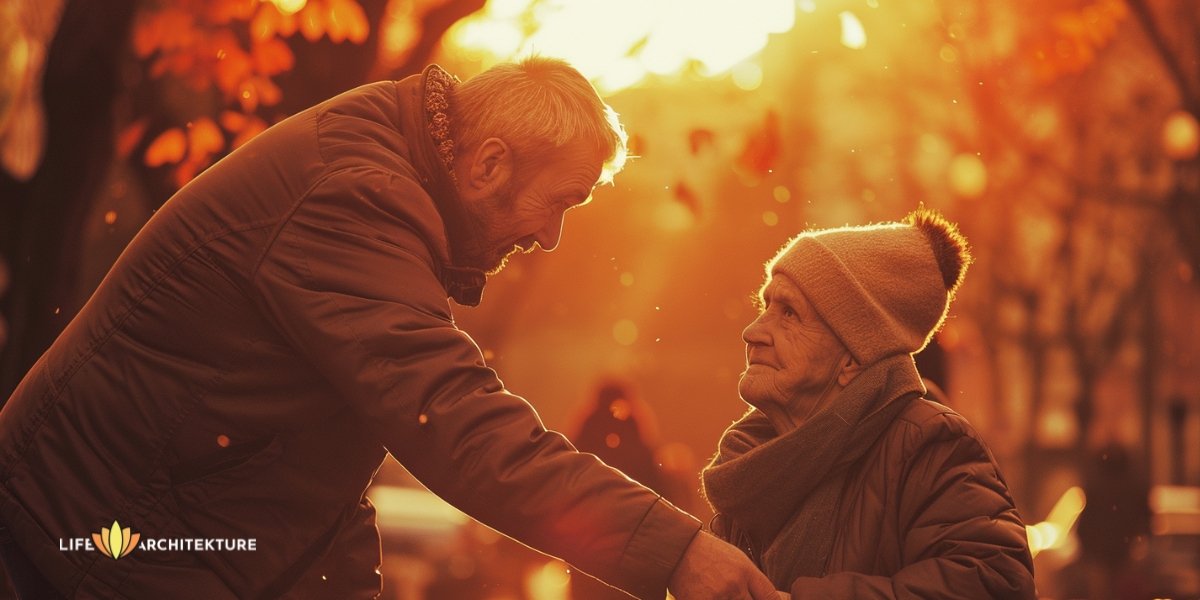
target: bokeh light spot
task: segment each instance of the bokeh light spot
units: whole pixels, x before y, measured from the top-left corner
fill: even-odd
[[[1177,110],[1168,116],[1163,126],[1162,141],[1165,152],[1171,158],[1175,160],[1187,160],[1195,157],[1200,149],[1200,128],[1194,115],[1184,110]]]
[[[988,180],[986,167],[981,158],[974,154],[968,153],[960,153],[953,158],[949,166],[949,175],[950,185],[954,192],[966,198],[978,198],[986,189]]]
[[[780,185],[773,188],[773,196],[776,201],[780,203],[787,203],[791,198],[791,192],[787,187]]]
[[[628,319],[623,319],[616,322],[613,328],[613,336],[617,343],[626,346],[634,344],[638,337],[638,327],[634,322]]]
[[[737,87],[744,90],[751,91],[760,87],[763,79],[763,75],[761,67],[757,64],[753,62],[745,62],[735,67],[732,72],[732,80]]]

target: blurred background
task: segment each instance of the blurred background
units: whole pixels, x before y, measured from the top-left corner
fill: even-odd
[[[763,279],[762,263],[801,229],[897,219],[923,202],[959,222],[977,257],[944,330],[918,360],[923,374],[944,389],[945,402],[969,419],[992,447],[1026,521],[1041,595],[1047,598],[1162,598],[1200,596],[1200,7],[1194,0],[653,0],[6,0],[0,6],[0,398],[4,399],[89,295],[139,228],[179,186],[274,122],[358,84],[412,74],[434,61],[465,79],[495,63],[536,53],[565,58],[579,68],[623,117],[636,159],[584,209],[571,212],[559,251],[519,257],[489,284],[482,307],[455,311],[511,391],[529,399],[550,426],[707,520],[696,477],[725,427],[744,412],[735,387],[744,362],[740,332],[756,314],[750,298]],[[554,599],[611,597],[577,573],[469,521],[390,462],[370,492],[380,510],[386,598]]]

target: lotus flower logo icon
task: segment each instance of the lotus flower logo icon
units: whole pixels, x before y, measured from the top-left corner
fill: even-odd
[[[135,549],[140,538],[140,533],[131,533],[130,527],[122,528],[115,519],[111,527],[102,527],[101,532],[92,534],[92,539],[98,549],[104,554],[114,559],[118,559],[127,555]]]

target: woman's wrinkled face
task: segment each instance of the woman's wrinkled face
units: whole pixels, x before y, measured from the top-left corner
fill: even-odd
[[[800,396],[820,396],[837,376],[843,359],[847,353],[846,348],[819,316],[796,284],[785,275],[774,273],[762,292],[762,305],[760,314],[743,332],[746,349],[747,366],[739,381],[739,393],[744,401],[757,408],[771,403],[788,410]]]

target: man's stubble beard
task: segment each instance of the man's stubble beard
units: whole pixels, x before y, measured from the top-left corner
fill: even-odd
[[[492,233],[502,231],[500,223],[511,214],[516,200],[514,187],[510,182],[495,199],[481,201],[487,207],[464,207],[464,230],[457,233],[462,236],[460,259],[464,266],[482,270],[490,277],[500,272],[507,264],[509,257],[520,251],[516,247],[502,248],[501,233]]]

